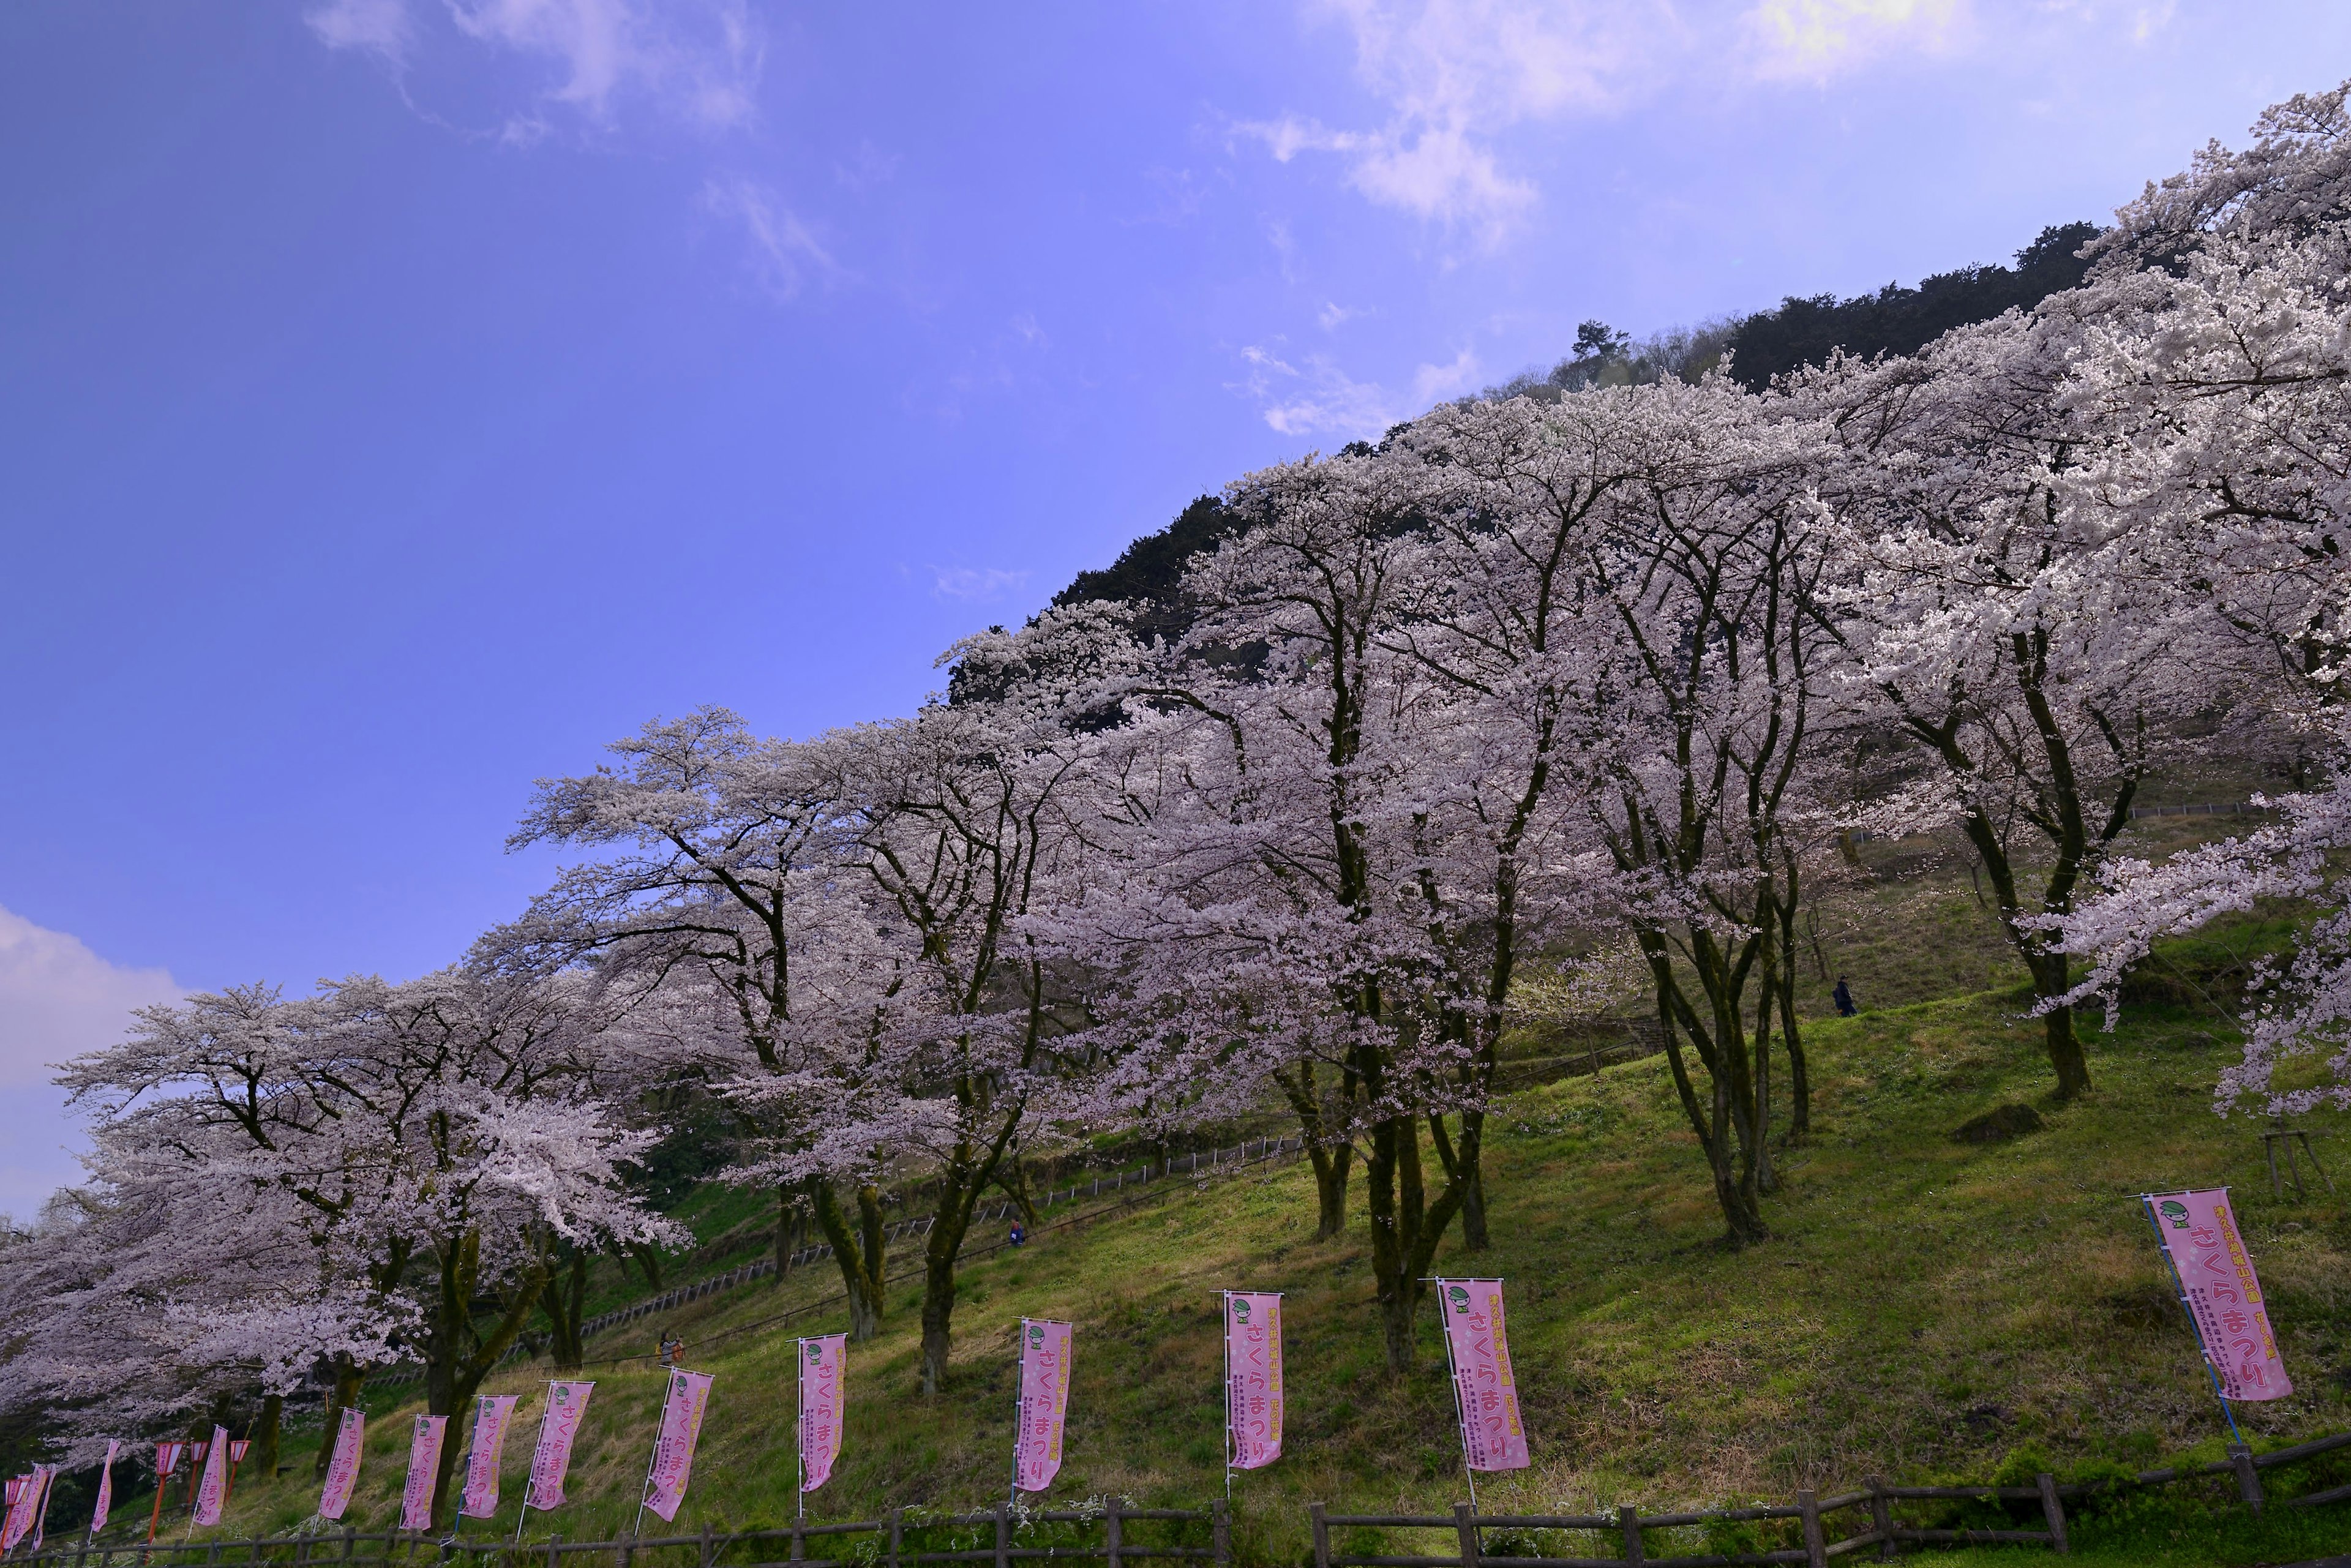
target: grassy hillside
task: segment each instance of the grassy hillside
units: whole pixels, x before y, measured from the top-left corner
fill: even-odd
[[[2299,1394],[2245,1417],[2270,1439],[2351,1427],[2351,1207],[2336,1198],[2272,1199],[2253,1124],[2212,1116],[2208,1088],[2229,1050],[2196,1015],[2154,1012],[2091,1042],[2097,1092],[2073,1108],[2046,1104],[2037,1031],[2005,991],[1918,1004],[1813,1025],[1820,1135],[1786,1155],[1768,1244],[1728,1252],[1693,1145],[1656,1059],[1515,1096],[1491,1154],[1495,1248],[1479,1258],[1449,1248],[1440,1266],[1510,1280],[1513,1343],[1536,1465],[1480,1487],[1489,1509],[1718,1502],[1888,1478],[1985,1477],[2004,1461],[2064,1471],[2220,1451],[2217,1413],[2133,1195],[2150,1186],[2225,1182],[2236,1187]],[[1147,1505],[1197,1501],[1220,1487],[1216,1290],[1237,1285],[1288,1291],[1289,1456],[1234,1488],[1243,1551],[1262,1561],[1300,1559],[1307,1500],[1359,1510],[1447,1507],[1463,1494],[1438,1339],[1425,1328],[1420,1371],[1399,1385],[1384,1372],[1361,1234],[1314,1243],[1311,1182],[1294,1165],[1246,1176],[1136,1216],[1060,1233],[971,1269],[957,1315],[954,1386],[935,1403],[915,1397],[914,1301],[899,1299],[879,1341],[852,1352],[848,1448],[820,1514],[863,1518],[892,1505],[986,1506],[1004,1495],[1013,1396],[1012,1328],[1019,1314],[1067,1316],[1079,1324],[1069,1458],[1054,1498],[1120,1493]],[[674,1319],[718,1382],[683,1526],[720,1528],[789,1518],[793,1473],[789,1341],[771,1333],[716,1337],[827,1282],[816,1270],[785,1288],[722,1295]],[[643,1362],[601,1367],[562,1533],[581,1540],[626,1528],[645,1461],[660,1379]],[[2262,1533],[2165,1505],[2150,1516],[2085,1521],[2081,1540],[2134,1563],[2278,1560],[2351,1537],[2351,1520],[2275,1512]],[[354,1522],[381,1529],[392,1519],[405,1453],[402,1408],[376,1410]],[[298,1441],[278,1483],[241,1487],[229,1533],[295,1528],[317,1496]],[[2019,1098],[2040,1103],[2048,1129],[2010,1145],[1960,1145],[1948,1134],[1979,1111]],[[536,1398],[509,1452],[508,1531]],[[496,1385],[526,1392],[543,1368]]]

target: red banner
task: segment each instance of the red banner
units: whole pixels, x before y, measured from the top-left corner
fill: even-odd
[[[800,1486],[803,1491],[817,1491],[830,1478],[842,1445],[845,1406],[845,1334],[799,1340],[799,1444],[801,1466]]]
[[[695,1448],[713,1382],[712,1376],[673,1370],[643,1503],[665,1521],[673,1521],[686,1492]]]
[[[438,1476],[438,1462],[445,1434],[446,1416],[418,1415],[414,1419],[410,1462],[403,1490],[400,1529],[420,1531],[433,1528],[434,1495]]]
[[[549,1511],[565,1501],[563,1489],[574,1440],[594,1385],[592,1381],[551,1381],[524,1501],[526,1507]]]
[[[353,1492],[362,1456],[365,1416],[361,1410],[346,1407],[342,1413],[318,1511],[321,1517],[334,1521],[341,1519]]]
[[[1283,1391],[1280,1294],[1229,1292],[1226,1292],[1228,1452],[1231,1468],[1251,1470],[1272,1463],[1282,1453]]]
[[[227,1494],[229,1457],[226,1428],[215,1426],[213,1438],[197,1446],[204,1466],[197,1490],[192,1522],[198,1526],[215,1526],[220,1522]]]
[[[2207,1360],[2217,1375],[2222,1398],[2238,1401],[2265,1401],[2285,1397],[2294,1392],[2266,1315],[2261,1287],[2230,1207],[2227,1188],[2149,1195],[2143,1198],[2175,1272]]]
[[[1066,1322],[1021,1319],[1022,1354],[1016,1452],[1016,1488],[1039,1492],[1049,1487],[1061,1467],[1070,1379],[1072,1326]]]
[[[1531,1458],[1517,1399],[1506,1338],[1501,1281],[1437,1281],[1457,1391],[1466,1462],[1471,1470],[1492,1471],[1528,1468]]]
[[[0,1553],[12,1550],[33,1531],[50,1477],[54,1475],[54,1467],[36,1465],[28,1475],[10,1479],[7,1484],[7,1510],[4,1523],[0,1523]]]

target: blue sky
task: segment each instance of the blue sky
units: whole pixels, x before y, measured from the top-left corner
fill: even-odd
[[[1640,333],[1818,290],[1855,291],[2013,252],[2046,224],[2104,215],[2210,138],[2236,141],[2263,104],[2351,76],[2351,14],[2338,5],[1802,0],[787,6],[716,0],[306,0],[210,6],[23,0],[0,9],[0,1207],[26,1214],[70,1166],[40,1063],[110,1038],[130,1005],[239,981],[434,968],[543,883],[549,862],[501,849],[534,777],[591,767],[602,744],[653,716],[720,701],[779,734],[908,710],[938,683],[934,656],[965,632],[1029,614],[1068,579],[1249,467],[1341,442],[1563,352],[1587,316]]]

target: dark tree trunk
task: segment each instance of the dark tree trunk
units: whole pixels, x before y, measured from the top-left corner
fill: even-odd
[[[1458,1157],[1461,1167],[1461,1188],[1460,1211],[1464,1249],[1473,1253],[1488,1250],[1489,1240],[1482,1183],[1482,1135],[1485,1115],[1479,1109],[1462,1112]]]
[[[853,1227],[829,1181],[813,1183],[811,1192],[817,1219],[839,1266],[850,1306],[851,1341],[863,1343],[875,1337],[885,1305],[886,1289],[883,1226],[878,1186],[862,1183],[856,1190],[858,1214]]]
[[[549,1326],[549,1357],[557,1370],[577,1370],[584,1362],[583,1309],[591,1261],[586,1250],[573,1247],[562,1271],[542,1293],[540,1308]]]
[[[278,1468],[284,1398],[282,1395],[272,1393],[264,1396],[259,1414],[251,1430],[252,1445],[248,1457],[254,1474],[266,1480],[276,1477]],[[331,1448],[331,1431],[327,1440]]]
[[[1316,1181],[1318,1217],[1316,1240],[1336,1238],[1343,1228],[1347,1189],[1353,1152],[1349,1110],[1353,1096],[1353,1073],[1344,1074],[1340,1087],[1319,1093],[1313,1063],[1302,1061],[1290,1072],[1276,1071],[1273,1076],[1300,1123],[1307,1153]]]

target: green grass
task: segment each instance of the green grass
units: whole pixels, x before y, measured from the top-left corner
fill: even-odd
[[[2229,1052],[2206,1019],[2174,1010],[2089,1039],[2095,1092],[2070,1108],[2048,1103],[2039,1031],[2004,992],[1815,1022],[1816,1138],[1781,1155],[1784,1189],[1767,1203],[1773,1239],[1740,1252],[1726,1249],[1695,1146],[1656,1059],[1514,1096],[1489,1146],[1495,1247],[1476,1258],[1449,1244],[1438,1267],[1506,1277],[1533,1469],[1480,1483],[1489,1511],[1725,1504],[1888,1479],[1983,1479],[2009,1459],[2074,1472],[2221,1454],[2219,1417],[2133,1195],[2153,1186],[2234,1186],[2298,1394],[2244,1416],[2259,1444],[2351,1427],[2351,1210],[2335,1198],[2272,1199],[2253,1125],[2212,1115],[2208,1089]],[[969,1269],[956,1315],[952,1386],[935,1402],[915,1396],[915,1300],[907,1287],[873,1344],[852,1348],[847,1449],[816,1515],[868,1518],[891,1506],[982,1507],[1002,1498],[1009,1462],[1016,1318],[1062,1315],[1078,1323],[1068,1458],[1053,1500],[1118,1493],[1144,1505],[1196,1504],[1220,1489],[1217,1289],[1231,1286],[1287,1291],[1288,1454],[1274,1469],[1236,1479],[1239,1545],[1255,1561],[1301,1560],[1308,1500],[1354,1511],[1444,1511],[1464,1495],[1439,1344],[1424,1323],[1419,1369],[1399,1383],[1383,1367],[1358,1209],[1344,1238],[1315,1243],[1311,1181],[1291,1164],[1127,1217],[1061,1232]],[[793,1505],[789,1334],[846,1326],[819,1316],[778,1331],[716,1337],[835,1284],[821,1264],[776,1290],[736,1291],[673,1315],[717,1385],[682,1528],[786,1521]],[[2168,1493],[2079,1519],[2076,1545],[2090,1562],[2231,1563],[2290,1559],[2351,1538],[2351,1511],[2273,1511],[2262,1522]],[[566,1511],[532,1531],[594,1540],[627,1527],[653,1428],[660,1378],[642,1362],[601,1368]],[[395,1514],[411,1405],[375,1411],[353,1523],[381,1530]],[[242,1485],[225,1534],[292,1529],[311,1512],[317,1495],[298,1438],[277,1483]],[[2049,1127],[2013,1145],[1963,1147],[1947,1134],[1968,1116],[2015,1098],[2037,1103]],[[507,1531],[538,1408],[531,1397],[507,1449]],[[2351,1479],[2351,1466],[2322,1462],[2272,1479],[2287,1491]],[[591,1356],[647,1348],[606,1335]],[[492,1385],[528,1392],[544,1368]]]

